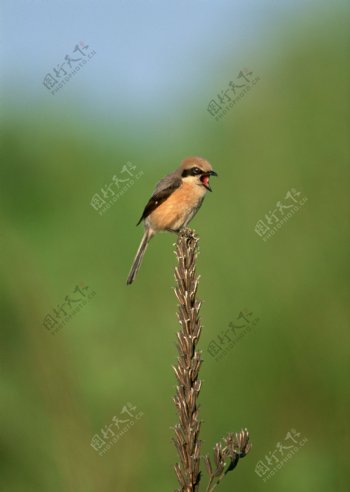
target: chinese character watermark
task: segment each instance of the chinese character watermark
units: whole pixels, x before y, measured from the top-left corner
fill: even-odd
[[[255,473],[265,482],[275,475],[276,472],[278,471],[308,442],[308,438],[304,437],[301,437],[301,433],[296,431],[295,429],[291,429],[286,435],[283,441],[277,443],[274,450],[268,452],[263,459],[259,460],[255,467]]]
[[[207,109],[210,115],[218,121],[226,115],[230,109],[244,97],[259,81],[261,77],[253,75],[253,70],[244,67],[238,74],[235,80],[231,80],[228,84],[227,88],[222,90],[218,93],[216,98],[211,99],[208,104]]]
[[[129,402],[123,406],[118,416],[113,416],[111,423],[101,428],[100,433],[95,434],[91,440],[90,445],[101,457],[115,444],[119,441],[121,437],[127,433],[132,426],[143,417],[144,413],[137,410],[136,406]]]
[[[123,166],[123,167],[118,175],[114,175],[110,183],[101,188],[99,193],[95,193],[90,200],[90,205],[102,216],[129,188],[131,188],[140,177],[144,175],[144,171],[135,172],[136,166],[129,162]]]
[[[63,302],[59,304],[48,313],[45,316],[42,324],[53,336],[64,327],[89,301],[95,297],[96,292],[90,289],[90,287],[86,286],[77,285],[71,294],[66,295]]]
[[[269,238],[273,237],[278,230],[297,212],[298,212],[308,199],[307,197],[301,197],[301,192],[298,192],[294,187],[285,194],[284,201],[279,200],[276,204],[274,209],[265,214],[264,219],[260,219],[256,224],[254,231],[266,242]]]
[[[208,353],[218,361],[225,357],[233,347],[239,343],[239,341],[252,331],[260,319],[253,316],[253,312],[247,309],[243,309],[234,320],[230,322],[228,326],[225,330],[221,330],[221,333],[214,339],[210,342],[207,349]]]
[[[96,51],[90,48],[90,46],[81,41],[78,45],[77,43],[70,54],[66,54],[63,60],[54,66],[51,71],[46,74],[42,82],[44,86],[48,90],[54,95],[80,71],[93,57],[96,53]]]

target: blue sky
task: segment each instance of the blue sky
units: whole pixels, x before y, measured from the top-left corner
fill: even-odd
[[[16,94],[16,100],[23,98],[49,105],[61,104],[67,101],[88,104],[92,100],[92,105],[96,110],[109,111],[153,112],[190,101],[200,93],[210,97],[211,91],[229,80],[241,67],[258,62],[260,50],[283,31],[285,25],[292,18],[304,17],[307,11],[321,10],[322,1],[291,1],[263,0],[239,1],[179,0],[167,2],[155,0],[116,0],[112,1],[66,0],[2,0],[2,60],[5,92]],[[64,59],[81,40],[96,50],[96,56],[59,92],[54,97],[41,85],[45,74]]]

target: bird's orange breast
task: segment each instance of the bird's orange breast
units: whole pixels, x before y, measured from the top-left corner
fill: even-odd
[[[202,186],[185,183],[181,183],[183,184],[178,188],[157,208],[152,212],[146,220],[152,229],[156,231],[165,230],[178,230],[189,222],[199,208],[206,193],[206,189]]]

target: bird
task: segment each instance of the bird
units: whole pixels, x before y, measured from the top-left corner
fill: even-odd
[[[202,157],[195,156],[185,158],[176,170],[163,178],[158,182],[152,195],[145,207],[140,219],[137,224],[138,226],[142,221],[144,225],[144,233],[129,273],[127,280],[128,285],[133,283],[140,267],[149,242],[156,233],[166,231],[178,233],[188,225],[199,209],[207,192],[212,192],[209,181],[211,176],[218,176],[208,161]]]

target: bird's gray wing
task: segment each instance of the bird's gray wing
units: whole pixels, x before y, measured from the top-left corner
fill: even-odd
[[[153,194],[147,204],[139,221],[137,225],[155,210],[159,206],[180,186],[182,182],[181,177],[177,173],[173,173],[166,176],[161,180],[157,184]]]

